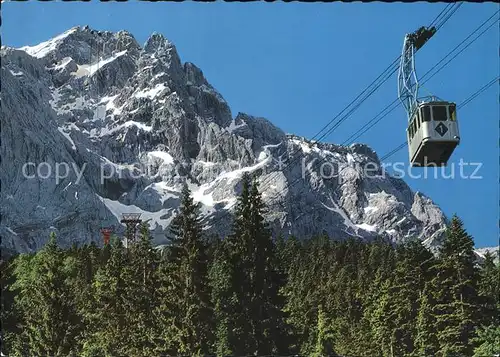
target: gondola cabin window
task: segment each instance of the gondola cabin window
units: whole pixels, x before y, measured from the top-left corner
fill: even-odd
[[[437,106],[433,106],[433,120],[436,121],[447,121],[448,117],[447,108],[446,106],[436,105]]]
[[[449,115],[449,119],[452,121],[456,121],[456,106],[454,105],[450,105],[449,107],[448,105]]]
[[[422,118],[424,122],[429,122],[431,119],[430,107],[429,106],[425,106],[421,108],[421,112]]]

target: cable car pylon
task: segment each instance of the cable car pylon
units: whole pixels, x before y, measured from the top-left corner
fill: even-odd
[[[435,27],[422,27],[415,32],[405,36],[398,75],[398,97],[405,109],[408,117],[407,139],[408,143],[410,165],[416,167],[430,167],[445,166],[454,150],[460,141],[458,125],[456,118],[456,103],[445,101],[431,95],[426,97],[420,98],[418,94],[419,88],[418,79],[415,68],[415,53],[437,32]]]

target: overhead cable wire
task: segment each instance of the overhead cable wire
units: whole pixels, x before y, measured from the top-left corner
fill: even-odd
[[[366,100],[398,70],[398,62],[402,56],[400,54],[381,74],[352,101],[338,114],[323,127],[310,141],[320,141],[332,133],[360,107]],[[456,3],[451,5],[449,4],[442,10],[431,24],[437,23],[437,28],[441,28],[451,17],[462,4],[463,3]],[[376,86],[370,90],[354,107],[343,116],[335,122],[335,120],[341,116],[352,104],[366,92],[369,90],[372,85]],[[274,178],[272,174],[261,183],[262,187],[270,183]],[[298,160],[301,158],[297,156],[286,165],[284,169],[289,167]],[[319,135],[332,124],[334,125],[323,134]],[[440,17],[442,17],[444,12],[446,17],[439,22]],[[383,78],[380,83],[376,84],[380,78]],[[294,154],[302,150],[299,149]],[[452,10],[451,14],[447,13]]]
[[[402,55],[400,55],[366,88],[345,108],[316,134],[311,141],[313,140],[332,123],[344,112],[348,109],[350,105],[356,101],[360,97],[374,84],[381,78],[385,76],[382,82],[375,87],[362,101],[356,105],[353,111],[351,108],[350,114],[356,109],[377,89],[397,71],[397,64]],[[300,159],[300,156],[304,150],[299,149],[291,154],[293,155],[299,153],[296,157],[289,162],[285,167],[277,172],[272,173],[269,177],[265,178],[260,184],[260,191],[263,192],[267,189],[266,185],[270,185],[270,182],[278,175],[295,162]],[[228,206],[227,209],[221,216],[211,221],[212,225],[217,222],[230,212]],[[287,183],[285,187],[278,194],[284,190],[293,187],[296,183],[300,181],[300,178],[289,184]],[[437,25],[439,28],[443,26],[446,21],[448,21],[451,15],[449,15]],[[317,139],[320,140],[330,133],[331,133],[331,129]],[[437,19],[440,17],[444,9],[432,23],[437,23]],[[461,2],[457,4],[453,4],[457,9],[461,6]],[[272,201],[276,196],[270,199]],[[343,116],[344,120],[347,116]],[[334,125],[335,128],[339,126]],[[388,75],[384,74],[388,73]]]
[[[489,22],[500,10],[498,10],[486,20],[482,22],[479,26],[432,67],[420,78],[423,79],[422,85],[426,83],[444,68],[448,64],[466,49],[493,26],[497,23],[498,19],[493,22],[468,43],[458,52],[455,54],[446,62],[427,78],[426,77],[437,67],[469,39]],[[349,145],[371,129],[374,126],[399,106],[398,99],[396,98],[378,114],[354,133],[346,140],[341,145]]]
[[[299,182],[304,178],[300,177],[299,177],[290,184],[285,186],[285,188],[278,192],[278,194],[271,198],[272,202],[273,198],[277,198],[281,197],[280,195],[285,189],[289,189]],[[401,150],[406,144],[407,143],[402,143],[397,148],[393,150],[395,152],[390,154],[392,155],[399,150]],[[488,87],[485,89],[481,88],[478,92],[482,90],[481,94],[483,92],[492,85],[494,84],[494,80],[490,82],[484,87]],[[319,160],[314,163],[314,165],[318,165],[324,162],[325,158],[320,158]],[[484,31],[470,43],[466,46],[466,48],[473,42],[483,34],[486,32]],[[445,66],[451,62],[447,61],[440,69],[441,69]],[[459,109],[465,105],[463,103],[456,108]],[[478,94],[474,93],[471,97],[475,95],[477,97]],[[470,98],[469,98],[465,101],[470,102]],[[438,71],[433,74],[433,75],[437,74]],[[456,54],[455,56],[451,59],[456,58]],[[439,64],[441,61],[437,63]],[[383,161],[382,158],[381,161]]]

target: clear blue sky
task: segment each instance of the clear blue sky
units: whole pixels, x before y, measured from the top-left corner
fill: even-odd
[[[2,44],[11,46],[33,45],[46,40],[76,25],[86,25],[99,30],[129,30],[142,45],[152,32],[160,32],[176,44],[182,60],[193,62],[201,68],[212,85],[217,88],[229,103],[234,115],[239,111],[267,118],[287,132],[311,138],[352,100],[400,54],[404,34],[430,23],[446,5],[422,2],[409,4],[357,3],[310,4],[302,3],[137,3],[70,3],[33,1],[28,3],[3,3]],[[428,195],[449,215],[456,213],[464,220],[467,230],[474,236],[477,247],[497,245],[499,234],[499,87],[495,85],[458,113],[462,142],[450,161],[457,164],[460,158],[467,162],[482,162],[481,180],[447,179],[406,179],[411,187]],[[442,98],[459,103],[499,74],[499,28],[494,26],[425,85],[426,89]],[[483,21],[499,9],[499,5],[465,3],[417,56],[417,71],[422,75]],[[339,143],[377,114],[397,96],[397,83],[395,75],[325,141]],[[406,116],[401,106],[357,141],[369,144],[382,156],[405,140]],[[408,161],[405,149],[392,157],[391,161]]]

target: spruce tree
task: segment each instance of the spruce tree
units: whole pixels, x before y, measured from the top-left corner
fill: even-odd
[[[65,356],[71,356],[76,355],[77,338],[79,328],[77,314],[72,303],[72,294],[66,282],[66,277],[63,269],[64,253],[57,245],[55,233],[51,233],[49,241],[44,248],[31,258],[22,256],[16,265],[14,273],[16,280],[12,288],[18,292],[15,303],[21,322],[20,326],[22,331],[16,344],[14,355]]]
[[[284,347],[279,344],[283,339],[283,331],[285,327],[282,311],[284,300],[279,290],[284,283],[284,278],[278,263],[276,249],[270,229],[263,219],[266,211],[259,188],[258,181],[254,179],[250,193],[251,216],[250,229],[253,239],[254,248],[252,259],[254,272],[251,271],[252,291],[251,305],[253,309],[252,318],[254,337],[257,344],[256,353],[261,354],[284,353]]]
[[[232,355],[235,347],[235,336],[234,332],[236,328],[235,323],[238,310],[238,301],[233,280],[235,273],[235,265],[232,260],[232,255],[229,251],[227,241],[221,241],[214,243],[213,257],[209,271],[209,277],[211,289],[211,300],[214,308],[215,330],[215,342],[214,351],[217,356],[225,356]]]
[[[286,350],[282,353],[291,354],[295,354],[299,351],[297,343],[297,339],[295,335],[294,326],[287,322],[290,320],[290,316],[287,311],[289,293],[293,290],[292,286],[296,284],[294,273],[303,262],[301,259],[302,253],[302,247],[301,243],[296,237],[292,236],[285,238],[283,236],[279,236],[276,243],[277,254],[280,274],[282,279],[280,291],[282,298],[283,305],[281,308],[283,315],[283,319],[282,336],[280,340],[282,345],[277,348],[281,351]]]
[[[338,332],[336,324],[332,332],[331,312],[335,310],[332,294],[336,295],[337,291],[336,282],[330,281],[333,262],[330,255],[330,242],[327,236],[322,235],[301,243],[292,238],[289,242],[287,255],[291,256],[292,252],[296,252],[295,257],[290,260],[288,271],[287,283],[282,290],[286,298],[286,305],[284,310],[287,314],[287,321],[291,327],[293,333],[288,337],[296,340],[290,344],[290,353],[298,353],[302,355],[310,355],[318,353],[318,346],[324,344],[324,348],[330,349],[327,345],[333,343],[334,337],[329,334]],[[317,310],[321,304],[321,311]]]
[[[412,354],[414,357],[427,356],[435,356],[439,348],[439,345],[437,337],[436,323],[436,319],[434,315],[434,311],[435,303],[429,282],[427,283],[419,298],[419,309],[416,324],[415,345],[415,349]]]
[[[489,252],[487,253],[481,267],[479,285],[479,292],[483,309],[483,317],[482,324],[487,325],[493,324],[498,321],[498,316],[500,313],[500,265],[495,265],[494,259],[495,259],[494,255]]]
[[[178,353],[193,356],[208,355],[212,350],[214,325],[210,291],[208,280],[208,247],[202,235],[202,227],[199,215],[199,204],[194,203],[188,186],[184,185],[182,193],[182,200],[179,214],[172,220],[170,242],[167,254],[168,258],[167,267],[174,289],[168,294],[173,298],[174,310],[174,324],[177,330]]]
[[[312,289],[314,277],[315,264],[311,257],[308,250],[311,244],[310,240],[303,244],[293,239],[289,239],[287,243],[289,255],[291,260],[288,264],[287,284],[282,288],[282,292],[286,298],[286,304],[284,310],[287,314],[287,322],[292,328],[292,333],[290,337],[296,340],[290,344],[290,352],[297,354],[306,355],[314,353],[316,341],[315,336],[317,321],[317,313],[316,309],[319,303],[317,296],[317,290]],[[292,252],[296,253],[292,257]]]
[[[251,312],[251,284],[250,275],[254,265],[252,261],[253,243],[251,228],[250,178],[245,174],[242,181],[242,190],[235,209],[232,234],[227,237],[211,270],[211,278],[214,291],[213,300],[216,307],[217,320],[218,356],[222,353],[237,355],[244,355],[255,352],[256,348],[254,344]],[[220,278],[216,274],[221,274]]]
[[[16,291],[11,290],[11,286],[15,283],[15,277],[13,273],[17,259],[15,258],[10,258],[12,259],[0,261],[1,283],[1,287],[0,298],[1,302],[0,317],[1,326],[0,337],[0,351],[5,355],[10,355],[12,350],[12,345],[16,338],[21,332],[19,329],[19,313],[15,308],[15,302]]]
[[[90,357],[128,355],[130,343],[129,337],[131,333],[131,321],[128,309],[128,286],[130,282],[130,262],[129,253],[118,238],[114,237],[111,241],[109,259],[97,270],[91,286],[93,295],[92,306],[86,314],[85,319],[88,325],[88,332],[83,346],[82,355]]]
[[[391,286],[393,283],[392,279],[383,280],[380,293],[376,301],[376,306],[373,312],[372,319],[372,324],[374,331],[374,338],[382,352],[383,356],[394,356],[394,349],[396,346],[396,341],[394,333],[396,326],[396,322],[393,315],[394,307],[391,298]]]
[[[318,312],[317,319],[316,342],[313,355],[311,356],[317,357],[321,357],[327,355],[331,355],[333,352],[333,348],[332,344],[333,338],[332,334],[330,330],[331,324],[322,306],[320,305],[317,311]]]
[[[476,332],[477,336],[474,340],[475,347],[474,352],[474,356],[481,356],[492,355],[500,352],[500,327],[499,323],[500,307],[500,264],[496,265],[494,261],[495,256],[489,252],[487,252],[481,266],[479,286],[479,292],[481,300],[483,315],[481,321],[481,326],[477,326]]]
[[[227,341],[224,346],[219,346],[221,350],[237,355],[255,354],[260,355],[272,354],[280,350],[281,333],[284,329],[284,323],[281,310],[282,302],[279,292],[282,282],[276,257],[276,249],[269,229],[264,221],[264,206],[256,181],[252,183],[250,178],[246,173],[242,180],[242,190],[235,211],[232,233],[224,243],[224,261],[219,260],[212,270],[212,275],[224,265],[230,276],[225,275],[226,282],[222,283],[217,279],[219,286],[215,287],[217,293],[214,297],[215,304],[220,307],[218,313],[223,315],[217,330],[222,341]]]
[[[474,338],[474,341],[477,346],[474,350],[474,357],[497,356],[500,352],[500,325],[497,323],[488,327],[478,329],[477,333],[477,337]]]
[[[157,251],[152,247],[150,234],[146,223],[142,223],[140,229],[139,240],[131,244],[129,249],[130,257],[130,264],[127,270],[128,282],[126,286],[126,297],[125,301],[131,327],[129,339],[129,353],[133,355],[154,355],[156,319],[153,313],[158,305],[158,279],[157,275],[158,255]]]
[[[64,259],[62,268],[66,277],[66,283],[69,289],[69,295],[68,302],[76,312],[75,319],[73,324],[78,327],[77,331],[78,335],[77,342],[78,342],[77,349],[81,352],[82,345],[88,332],[88,327],[85,317],[93,308],[92,303],[93,299],[92,282],[96,267],[92,265],[96,263],[94,247],[88,246],[76,247],[76,244],[72,249],[63,251]]]
[[[474,335],[474,331],[481,318],[480,300],[478,296],[478,272],[475,263],[474,243],[463,227],[463,223],[457,216],[453,216],[445,238],[439,252],[439,258],[435,268],[435,277],[433,281],[436,304],[432,310],[436,320],[437,337],[439,342],[439,349],[436,354],[440,356],[461,355],[472,355],[472,347],[471,339]]]
[[[162,250],[157,271],[158,277],[158,304],[154,312],[156,317],[155,346],[155,354],[160,355],[167,355],[169,356],[178,354],[180,342],[179,343],[181,326],[179,322],[180,310],[179,312],[178,293],[180,287],[178,284],[178,279],[175,278],[173,270],[168,260],[168,249],[167,247]]]
[[[391,338],[393,342],[391,349],[391,355],[397,356],[410,354],[415,350],[416,322],[419,309],[419,300],[420,296],[423,292],[427,278],[429,274],[428,270],[433,259],[432,254],[417,240],[411,240],[397,248],[398,257],[391,284],[389,288],[390,312],[388,318],[392,327]]]

